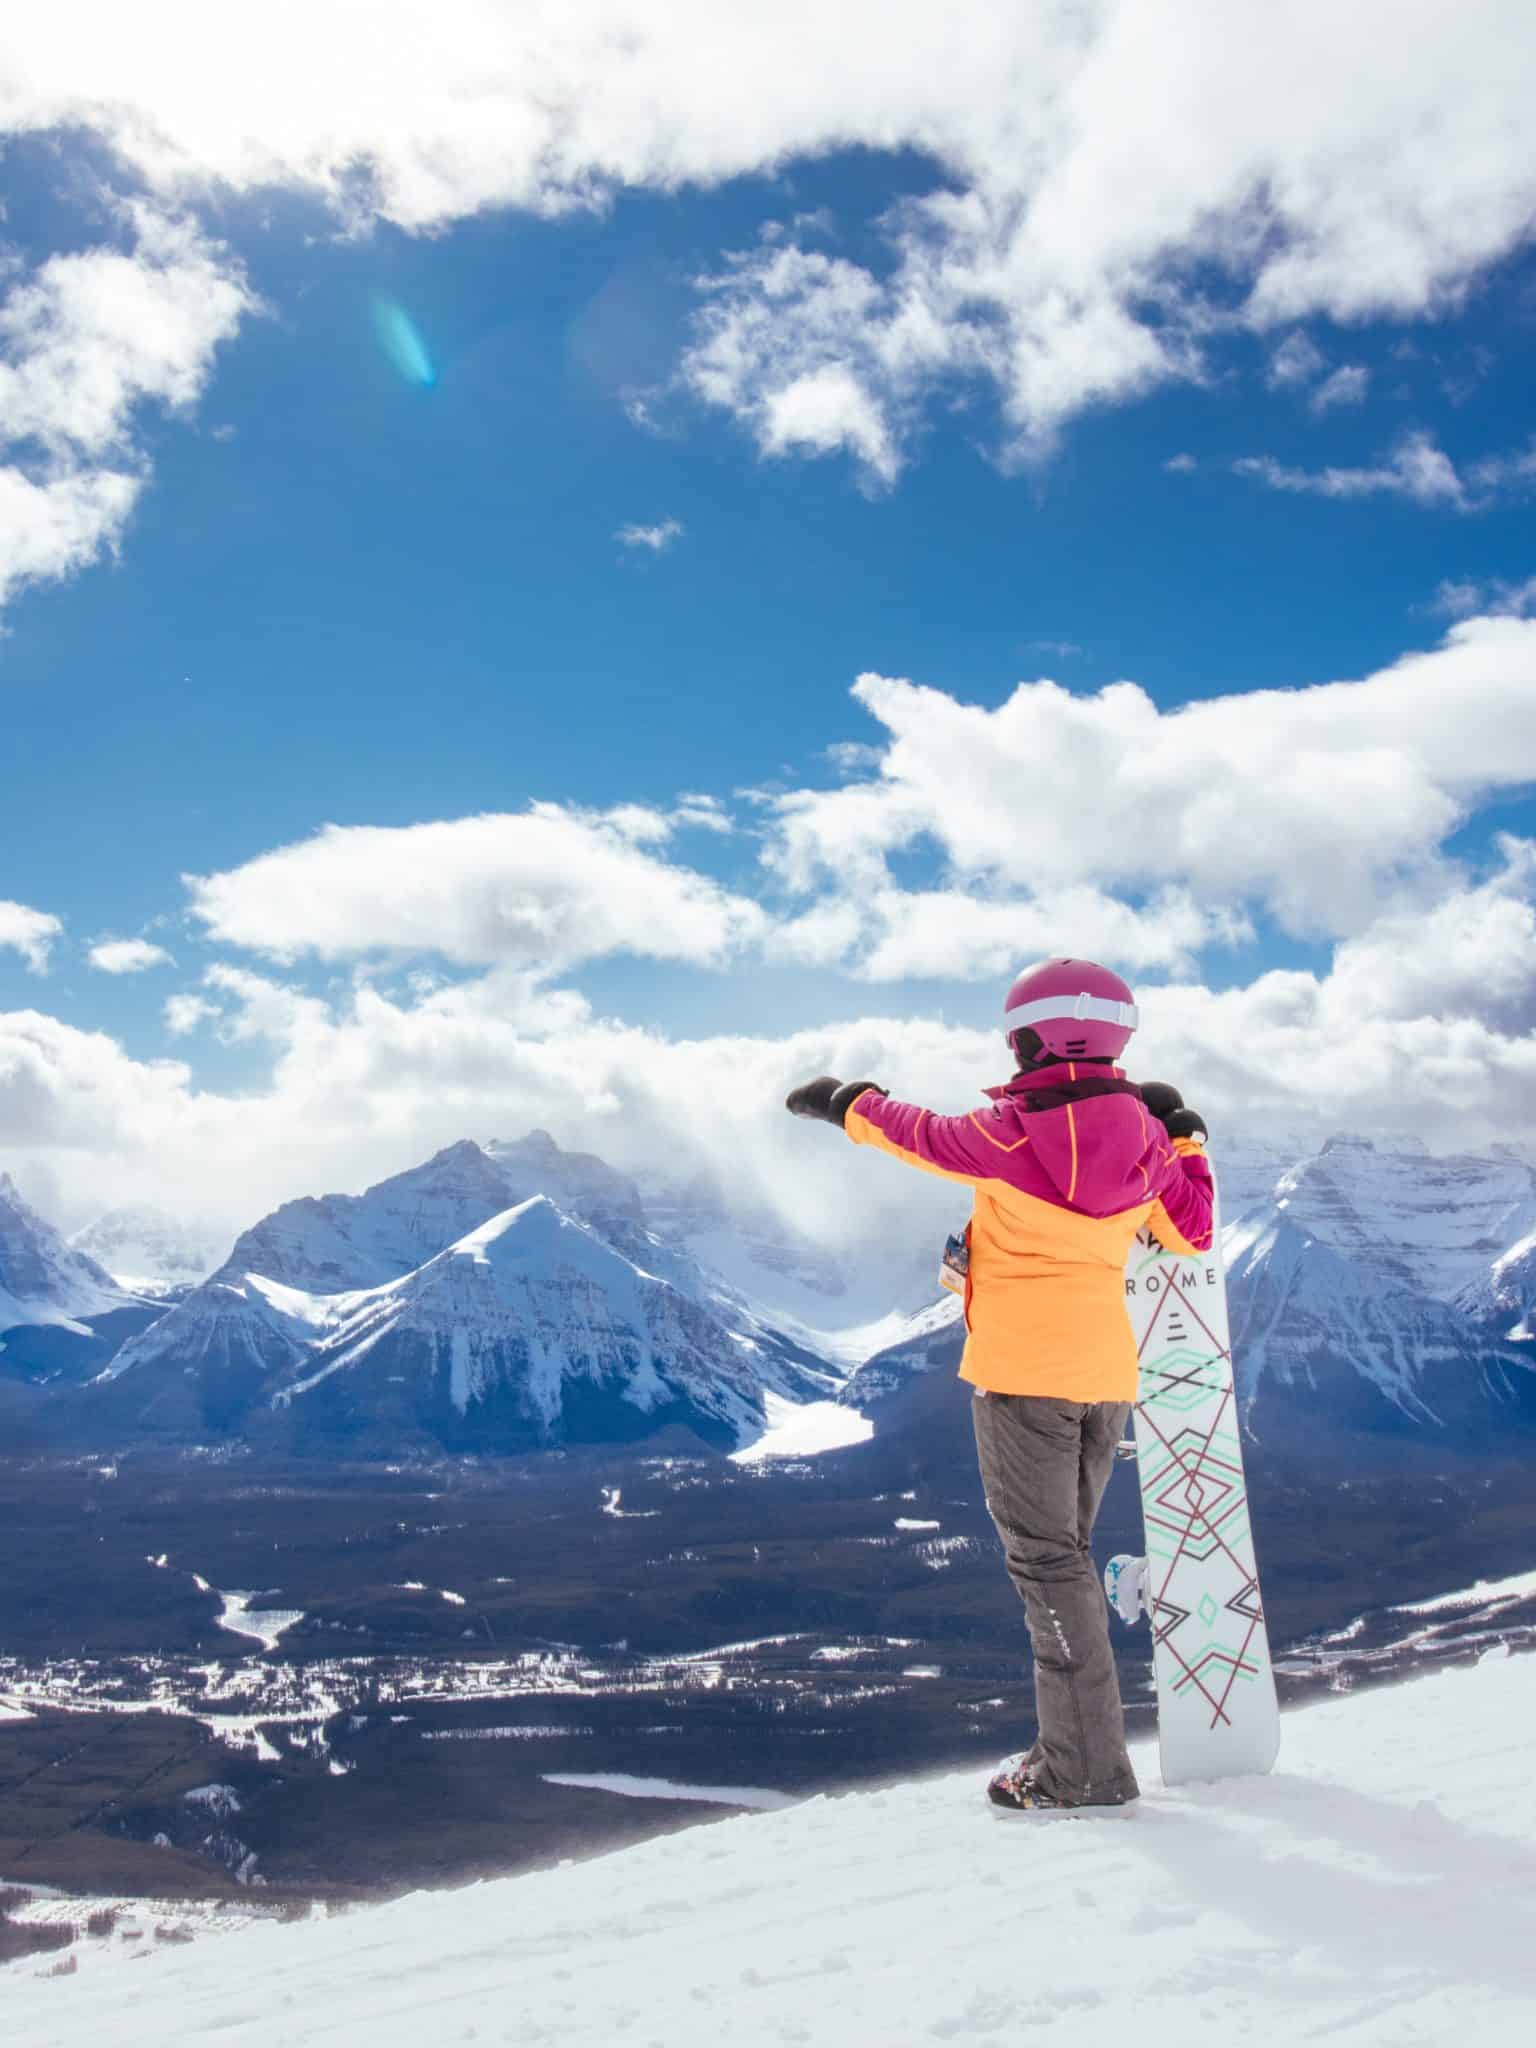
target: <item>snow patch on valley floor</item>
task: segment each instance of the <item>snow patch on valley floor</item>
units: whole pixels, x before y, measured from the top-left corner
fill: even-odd
[[[275,1649],[283,1634],[304,1620],[302,1610],[264,1610],[252,1608],[251,1601],[261,1597],[259,1593],[231,1589],[220,1592],[222,1606],[217,1625],[228,1631],[252,1639],[269,1651]]]
[[[767,1391],[764,1396],[767,1427],[761,1437],[732,1455],[732,1463],[751,1465],[771,1459],[813,1456],[869,1441],[874,1435],[874,1421],[851,1408],[829,1400],[799,1404]]]

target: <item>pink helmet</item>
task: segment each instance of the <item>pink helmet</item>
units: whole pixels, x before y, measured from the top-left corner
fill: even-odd
[[[1014,981],[1005,1003],[1005,1031],[1022,1067],[1040,1063],[1041,1052],[1057,1060],[1114,1060],[1123,1051],[1140,1020],[1132,989],[1116,974],[1090,961],[1055,957],[1026,970]]]

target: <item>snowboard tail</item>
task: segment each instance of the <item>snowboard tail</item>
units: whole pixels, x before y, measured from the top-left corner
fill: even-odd
[[[1269,1771],[1279,1750],[1279,1717],[1251,1529],[1232,1362],[1219,1225],[1210,1252],[1180,1256],[1142,1232],[1132,1249],[1126,1272],[1127,1300],[1141,1360],[1140,1394],[1135,1409],[1136,1458],[1147,1541],[1145,1608],[1151,1618],[1162,1775],[1169,1784]]]

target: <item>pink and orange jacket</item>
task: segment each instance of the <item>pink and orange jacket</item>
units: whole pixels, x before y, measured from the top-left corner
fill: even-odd
[[[1125,1303],[1124,1268],[1135,1234],[1145,1225],[1171,1251],[1206,1251],[1212,1243],[1214,1187],[1200,1145],[1191,1139],[1171,1140],[1118,1069],[1088,1077],[1073,1063],[1060,1063],[988,1091],[992,1106],[968,1115],[941,1116],[868,1090],[851,1106],[844,1125],[850,1139],[974,1188],[961,1377],[988,1391],[1086,1402],[1135,1400],[1139,1363]]]

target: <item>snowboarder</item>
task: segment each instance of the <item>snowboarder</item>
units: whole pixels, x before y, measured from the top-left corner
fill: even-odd
[[[949,1117],[894,1100],[876,1083],[821,1076],[791,1091],[790,1112],[841,1126],[850,1139],[974,1188],[973,1218],[946,1253],[947,1281],[963,1292],[967,1338],[959,1374],[973,1386],[972,1409],[982,1482],[1011,1577],[1024,1602],[1035,1662],[1038,1736],[1032,1750],[1005,1760],[987,1787],[993,1803],[1012,1810],[1122,1805],[1140,1792],[1128,1755],[1104,1594],[1090,1551],[1093,1526],[1137,1386],[1137,1355],[1125,1304],[1123,1270],[1135,1233],[1145,1224],[1173,1251],[1205,1250],[1212,1241],[1212,1180],[1201,1151],[1205,1122],[1163,1083],[1137,1088],[1115,1064],[1140,1020],[1131,989],[1116,974],[1085,960],[1054,958],[1021,973],[1005,1000],[1004,1031],[1018,1069],[979,1112]]]

